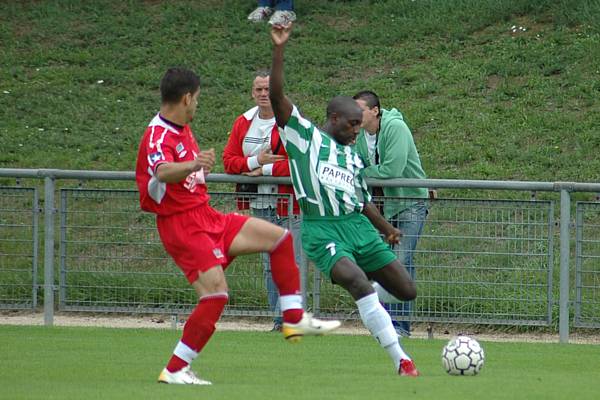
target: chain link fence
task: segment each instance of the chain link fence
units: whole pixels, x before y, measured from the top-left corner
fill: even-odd
[[[39,214],[38,193],[36,188],[7,187],[0,187],[0,308],[7,309],[29,309],[37,307],[37,273],[39,244],[38,225]]]
[[[560,212],[554,208],[557,201],[488,200],[447,198],[429,201],[428,211],[413,259],[419,295],[409,317],[412,321],[550,326],[558,322],[560,342],[568,342],[569,326],[600,328],[600,202],[579,202],[576,206],[575,240],[572,244],[570,192],[600,192],[600,184],[565,182],[523,182],[444,180],[370,180],[372,185],[482,190],[537,191],[560,193]],[[58,293],[58,309],[102,312],[187,313],[196,304],[196,297],[183,276],[164,251],[156,230],[153,215],[140,212],[136,190],[62,189],[55,209],[55,179],[133,180],[133,172],[38,170],[0,169],[0,176],[44,180],[44,294],[38,293],[38,258],[41,209],[36,188],[0,186],[0,309],[34,308],[43,299],[45,325],[53,325],[54,293]],[[231,293],[226,315],[274,316],[265,273],[265,255],[238,257],[226,272]],[[358,318],[354,303],[346,292],[320,275],[299,253],[306,307],[322,316]],[[222,212],[238,212],[263,217],[288,227],[299,220],[295,217],[273,220],[273,216],[256,213],[251,202],[240,208],[239,194],[228,192],[212,193],[211,205]],[[225,183],[262,183],[275,185],[290,182],[282,178],[256,178],[211,174],[210,181]],[[255,195],[264,204],[276,204],[281,195]],[[575,269],[569,270],[571,245],[575,247]],[[404,254],[401,248],[395,248],[399,258]],[[403,201],[386,197],[385,201]],[[409,233],[403,240],[412,239]]]
[[[411,316],[402,319],[417,321],[526,325],[548,325],[552,322],[553,242],[554,212],[553,202],[547,201],[523,201],[438,199],[429,203],[428,209],[429,213],[424,222],[424,229],[416,247],[413,263],[415,268],[418,293]],[[354,304],[344,291],[327,281],[322,279],[319,311],[337,316],[341,310],[345,315],[357,317]],[[396,249],[396,253],[402,259],[401,249]],[[405,236],[401,240],[411,240]]]
[[[60,260],[59,299],[59,309],[71,311],[135,312],[154,313],[187,313],[197,304],[197,296],[183,275],[164,250],[155,225],[155,215],[139,211],[138,192],[128,190],[70,189],[62,189],[60,199],[60,235],[59,256]],[[238,258],[225,270],[231,296],[225,314],[234,315],[273,316],[266,302],[267,296],[263,266],[264,255],[258,254]],[[247,199],[233,193],[211,193],[211,205],[223,213],[236,212],[250,215],[252,210],[246,203]],[[277,195],[259,195],[254,203],[274,204],[283,197]],[[289,195],[284,195],[285,200],[289,200]]]
[[[552,292],[552,242],[553,206],[551,202],[527,201],[496,201],[439,199],[429,206],[430,212],[415,255],[419,296],[411,318],[418,321],[475,322],[515,324],[549,324],[551,320]],[[138,212],[137,192],[131,191],[76,189],[62,189],[60,205],[60,310],[181,313],[188,311],[196,303],[196,296],[163,249],[154,225],[154,215]],[[230,293],[230,301],[225,314],[261,316],[272,315],[268,307],[262,255],[251,255],[237,258],[226,271]],[[308,271],[308,306],[320,315],[358,318],[354,302],[346,292],[322,277],[311,265]],[[211,193],[212,206],[223,212],[241,212],[235,193]],[[277,196],[262,195],[265,202],[276,202]]]
[[[600,324],[600,203],[584,202],[577,202],[576,207],[576,254],[575,287],[576,288],[574,325],[578,327],[599,328]]]

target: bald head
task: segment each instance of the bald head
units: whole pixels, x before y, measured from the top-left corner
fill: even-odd
[[[353,144],[359,131],[362,120],[362,110],[353,98],[346,96],[337,96],[330,101],[327,107],[327,120],[324,126],[324,130],[333,136],[336,141],[343,145]]]
[[[358,113],[362,113],[362,111],[353,98],[348,96],[335,96],[329,103],[326,110],[328,119],[335,113],[339,116],[343,116],[347,118],[350,118]]]

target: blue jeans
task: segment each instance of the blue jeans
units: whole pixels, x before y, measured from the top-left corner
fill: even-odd
[[[275,208],[264,208],[266,209],[253,208],[252,212],[254,216],[268,221],[289,230],[292,235],[296,265],[301,266],[301,253],[302,249],[300,235],[300,228],[301,222],[299,216],[293,216],[290,224],[288,225],[289,217],[278,217]],[[265,286],[267,290],[267,298],[270,310],[275,313],[274,324],[281,324],[282,320],[278,289],[272,277],[270,261],[270,257],[268,253],[261,253],[261,258],[263,266],[263,277],[265,282]]]
[[[258,6],[261,7],[266,7],[275,8],[276,10],[285,11],[292,11],[293,9],[293,0],[258,0]]]
[[[397,214],[390,219],[390,223],[398,229],[400,229],[403,235],[400,243],[396,249],[399,253],[399,259],[406,268],[413,280],[415,280],[416,274],[415,268],[413,262],[413,257],[419,238],[421,235],[428,212],[426,201],[418,201],[408,208]],[[412,306],[412,302],[403,302],[395,304],[384,304],[384,306],[390,313],[397,331],[401,334],[407,336],[410,334],[410,314]]]

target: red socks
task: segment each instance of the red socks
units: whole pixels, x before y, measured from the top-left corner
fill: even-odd
[[[202,297],[185,324],[182,337],[175,350],[166,368],[170,372],[175,372],[189,365],[206,344],[214,332],[216,323],[219,319],[228,300],[228,293],[216,293]]]
[[[295,262],[292,235],[287,231],[270,253],[271,270],[273,279],[278,288],[280,295],[283,318],[284,322],[292,323],[296,323],[300,321],[303,314],[300,294],[300,279],[299,270]]]

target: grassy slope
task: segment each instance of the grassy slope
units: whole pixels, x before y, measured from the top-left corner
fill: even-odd
[[[462,178],[593,181],[598,179],[600,140],[598,133],[600,93],[600,30],[592,15],[600,13],[600,0],[496,0],[340,1],[297,2],[300,19],[288,50],[286,73],[289,94],[313,120],[322,121],[324,105],[331,96],[369,88],[380,93],[385,107],[399,107],[412,127],[428,176],[440,178]],[[244,20],[252,2],[227,0],[227,7],[215,0],[179,1],[66,1],[2,2],[0,17],[0,136],[0,167],[19,167],[133,170],[139,135],[157,108],[158,82],[166,67],[179,64],[191,67],[202,73],[203,88],[198,119],[192,123],[202,146],[214,146],[221,151],[234,117],[250,106],[249,85],[254,70],[269,65],[270,45],[266,25],[251,25]],[[526,27],[527,31],[510,32],[513,25]]]
[[[2,382],[1,399],[121,399],[198,398],[251,400],[273,397],[280,399],[379,399],[390,398],[433,399],[462,399],[473,398],[496,399],[562,399],[566,398],[595,399],[600,388],[597,380],[599,347],[590,345],[484,343],[486,363],[481,375],[474,377],[449,377],[442,369],[440,359],[442,340],[405,340],[405,347],[417,361],[423,376],[417,379],[400,378],[394,375],[386,355],[369,336],[333,336],[322,338],[309,338],[297,346],[287,344],[277,335],[268,333],[218,332],[195,364],[197,371],[215,384],[211,387],[177,387],[155,384],[155,379],[180,334],[174,331],[120,329],[17,327],[0,326],[0,333],[2,338],[0,376]]]

